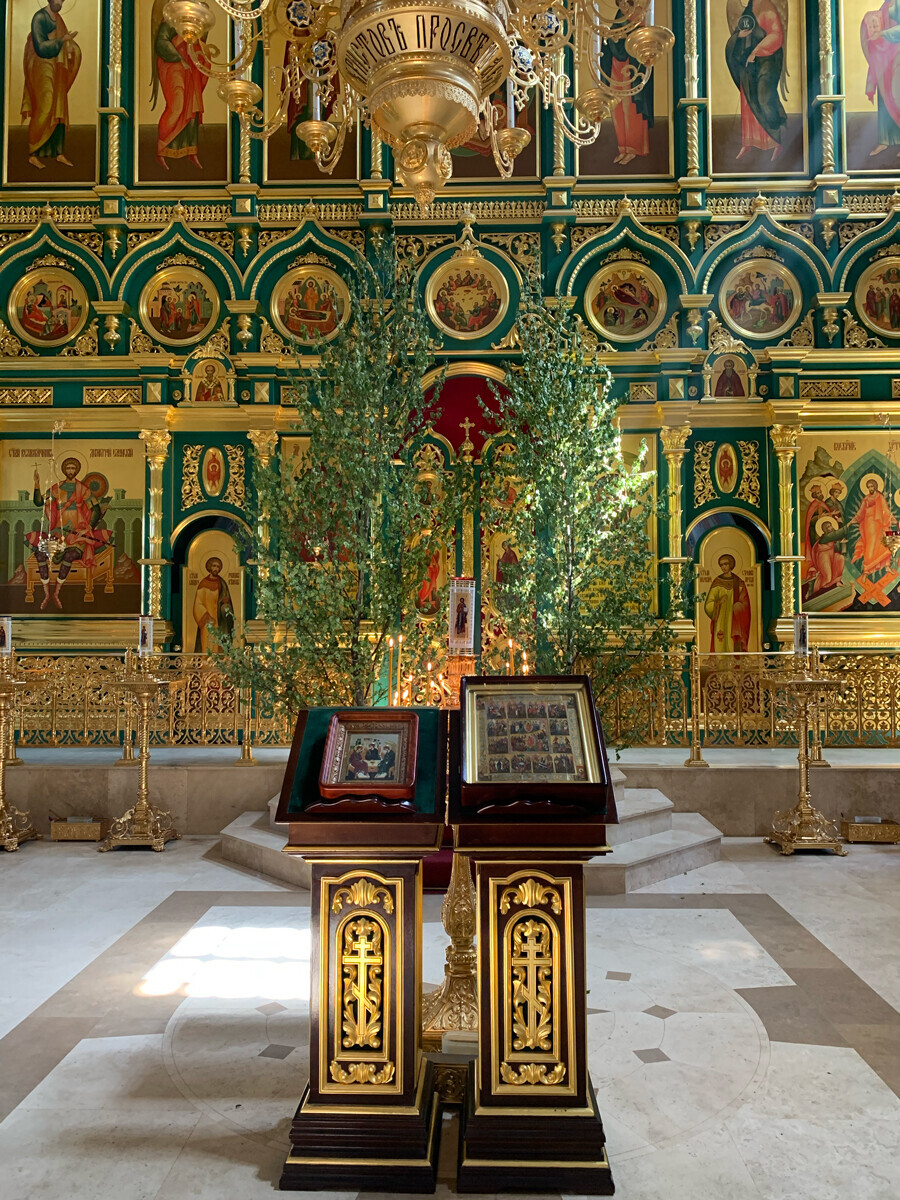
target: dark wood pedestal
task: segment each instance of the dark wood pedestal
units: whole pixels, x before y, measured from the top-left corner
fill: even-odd
[[[361,854],[345,861],[311,859],[311,925],[314,932],[311,978],[310,1031],[310,1079],[291,1126],[291,1147],[279,1185],[283,1190],[360,1189],[418,1192],[434,1192],[440,1118],[430,1067],[419,1049],[421,974],[421,858],[365,857]]]
[[[433,1081],[433,1067],[420,1050],[421,1004],[422,859],[438,850],[444,827],[446,718],[435,710],[419,710],[419,753],[428,768],[420,773],[413,804],[390,803],[375,795],[323,804],[317,784],[331,709],[300,714],[277,816],[290,825],[287,853],[303,854],[311,868],[310,1075],[290,1128],[290,1149],[279,1184],[282,1190],[324,1190],[432,1193],[435,1186],[441,1112]],[[359,718],[379,722],[377,711],[360,710]]]
[[[587,1069],[583,863],[529,857],[479,860],[475,850],[479,913],[479,1057],[469,1085],[461,1121],[458,1189],[460,1193],[508,1190],[560,1190],[593,1195],[612,1195],[614,1187],[605,1148],[605,1135]]]

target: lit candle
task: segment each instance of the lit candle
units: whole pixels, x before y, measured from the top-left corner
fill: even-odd
[[[523,651],[523,656],[522,654],[523,661],[523,665],[522,669],[525,676],[528,672],[527,651]]]
[[[514,675],[514,662],[513,643],[512,639],[508,639],[509,662],[508,665],[508,675]]]
[[[428,681],[426,704],[430,705],[432,702],[432,689],[433,685],[432,674],[432,664],[429,660],[427,664]]]
[[[516,121],[514,82],[511,75],[506,79],[506,122],[507,128],[514,128]]]
[[[388,701],[390,706],[393,691],[393,677],[392,673],[393,665],[393,656],[394,638],[389,638],[389,662]]]
[[[402,686],[401,663],[403,636],[401,633],[398,638],[398,649],[397,672],[397,679],[398,691]]]
[[[311,86],[312,106],[312,119],[317,121],[321,120],[321,99],[319,86],[317,82],[312,82]]]

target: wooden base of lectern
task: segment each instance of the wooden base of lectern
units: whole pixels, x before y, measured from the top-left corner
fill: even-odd
[[[533,1110],[530,1114],[517,1107],[506,1112],[475,1110],[474,1078],[470,1073],[466,1099],[461,1115],[457,1188],[458,1193],[495,1193],[499,1191],[558,1191],[583,1195],[614,1195],[615,1189],[605,1147],[605,1136],[592,1085],[588,1084],[590,1108],[579,1113]]]
[[[416,1105],[408,1108],[372,1109],[355,1114],[330,1106],[310,1104],[309,1086],[305,1091],[291,1127],[291,1151],[286,1160],[279,1185],[281,1190],[369,1190],[396,1193],[434,1193],[441,1122],[441,1104],[434,1089],[433,1066],[427,1060],[422,1062]]]

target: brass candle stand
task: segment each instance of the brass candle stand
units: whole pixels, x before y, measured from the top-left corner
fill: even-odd
[[[27,678],[17,675],[13,655],[1,655],[0,660],[0,841],[7,852],[16,851],[21,843],[31,839],[40,841],[44,835],[37,832],[27,811],[23,812],[8,803],[5,796],[5,774],[8,763],[8,741],[10,726],[10,715],[16,694],[44,676],[33,673]]]
[[[471,875],[470,859],[454,848],[450,880],[441,911],[442,925],[451,942],[446,948],[445,978],[439,987],[422,997],[422,1047],[426,1050],[440,1050],[445,1032],[478,1032],[477,953],[475,947],[476,921],[476,894]],[[466,655],[451,655],[448,660],[447,677],[450,691],[444,703],[447,708],[459,708],[460,678],[474,671],[475,657]]]
[[[783,855],[789,855],[800,849],[829,849],[842,856],[848,852],[841,842],[837,825],[826,817],[811,804],[809,785],[809,771],[812,760],[809,743],[812,709],[817,710],[822,694],[842,688],[841,680],[820,678],[813,674],[804,666],[799,673],[777,680],[767,681],[766,686],[771,689],[788,688],[798,714],[798,743],[799,791],[797,804],[790,810],[775,813],[771,833],[763,839],[766,843],[778,845]]]
[[[149,803],[148,778],[150,705],[164,687],[177,686],[171,681],[157,678],[151,675],[145,660],[141,660],[137,670],[133,670],[130,654],[126,657],[126,673],[119,686],[137,701],[138,709],[137,738],[139,751],[138,758],[139,783],[137,803],[122,816],[113,822],[108,835],[97,847],[100,852],[111,850],[119,846],[148,846],[158,852],[162,852],[167,841],[181,838],[181,834],[173,827],[171,813],[159,809]]]

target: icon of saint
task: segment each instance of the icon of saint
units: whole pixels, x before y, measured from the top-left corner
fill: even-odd
[[[43,170],[46,159],[51,158],[66,166],[74,165],[64,152],[69,122],[68,95],[81,66],[82,52],[76,42],[77,32],[68,30],[61,13],[64,0],[47,0],[47,4],[34,14],[24,50],[24,87],[21,108],[22,123],[28,123],[28,138],[29,164]]]
[[[224,565],[221,558],[213,556],[206,561],[207,574],[198,584],[193,603],[193,616],[198,628],[193,653],[205,653],[219,648],[218,634],[232,635],[234,631],[234,607],[227,582],[220,576]]]
[[[751,625],[751,609],[749,593],[745,584],[734,572],[736,560],[733,555],[727,553],[718,556],[719,573],[712,582],[704,603],[704,611],[711,620],[710,631],[711,652],[735,653],[748,651]]]

